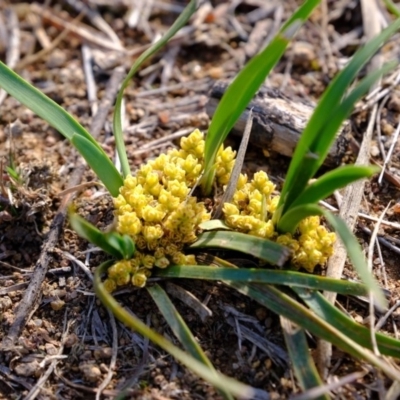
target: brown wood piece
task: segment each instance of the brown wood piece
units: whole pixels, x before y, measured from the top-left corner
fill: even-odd
[[[251,143],[269,152],[273,151],[288,157],[292,156],[301,134],[308,122],[315,108],[301,99],[296,101],[292,100],[279,91],[263,86],[258,92],[242,114],[232,130],[233,135],[239,136],[243,133],[250,109],[252,109],[253,115],[253,125],[250,138]],[[350,123],[345,123],[341,129],[330,150],[329,154],[324,163],[324,165],[332,167],[340,164],[348,148],[349,141]],[[210,117],[213,115],[219,102],[226,90],[230,82],[221,80],[216,82],[211,90],[210,97],[206,107],[207,112]]]

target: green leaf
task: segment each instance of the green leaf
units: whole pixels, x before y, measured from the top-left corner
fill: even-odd
[[[328,152],[338,128],[352,109],[348,103],[346,108],[341,108],[341,115],[338,114],[338,108],[342,105],[346,90],[356,77],[358,73],[384,42],[394,34],[400,27],[400,20],[396,20],[384,30],[375,38],[370,41],[362,48],[357,51],[348,64],[332,81],[324,93],[297,144],[282,191],[279,205],[278,218],[280,213],[284,213],[291,205],[296,198],[305,188],[309,179],[313,176],[322,163]],[[391,66],[385,67],[381,71],[376,71],[368,76],[364,82],[368,83],[373,81]],[[366,85],[362,85],[358,93],[359,95],[362,87],[363,91]]]
[[[371,330],[357,323],[331,304],[323,295],[317,292],[305,290],[301,288],[294,288],[295,291],[299,296],[314,313],[330,324],[334,326],[345,335],[356,341],[361,345],[372,350],[373,349],[371,341]],[[376,339],[379,350],[382,354],[398,358],[400,358],[400,341],[392,337],[380,333],[376,333]]]
[[[224,230],[231,230],[231,229],[223,220],[213,219],[214,220],[205,221],[200,224],[199,223],[199,228],[206,231],[211,230],[215,230],[219,229]]]
[[[121,176],[111,161],[107,156],[103,157],[103,150],[97,146],[93,145],[87,138],[77,134],[74,134],[71,139],[71,142],[76,148],[88,164],[113,197],[117,197],[119,193],[119,188],[124,184]]]
[[[99,178],[106,176],[110,178],[103,182],[112,195],[118,194],[114,187],[121,181],[118,172],[104,151],[95,140],[72,116],[56,103],[7,67],[4,63],[0,62],[0,87],[39,116],[46,121],[68,139],[71,141],[75,137],[79,137],[75,141],[81,144],[79,151],[84,151],[85,155],[91,155],[96,153],[97,160],[96,163],[104,163],[104,170]],[[90,156],[86,161],[92,167],[91,162],[93,161]],[[110,179],[115,179],[115,183],[110,186]],[[87,144],[89,149],[84,148]]]
[[[134,315],[123,308],[118,303],[111,294],[106,291],[101,281],[101,277],[113,263],[111,262],[105,262],[96,269],[94,276],[94,289],[96,294],[105,307],[111,311],[117,319],[133,330],[147,338],[170,354],[189,369],[202,378],[207,381],[220,390],[228,392],[237,397],[251,399],[255,398],[255,393],[254,389],[220,373],[212,370],[201,362],[186,353],[174,345],[167,339],[150,328]]]
[[[270,284],[283,285],[291,287],[299,287],[317,290],[327,290],[345,295],[364,296],[368,293],[367,288],[362,284],[310,274],[293,271],[285,271],[256,268],[240,268],[218,267],[198,265],[181,265],[179,266],[171,266],[165,269],[158,269],[154,271],[154,276],[160,277],[211,280],[223,280]]]
[[[282,266],[288,259],[290,255],[290,250],[286,247],[271,241],[247,234],[229,231],[220,231],[214,232],[206,232],[199,235],[197,241],[190,246],[191,249],[206,248],[220,248],[226,250],[234,250],[249,254],[255,257],[268,262],[273,265]]]
[[[322,200],[330,196],[336,190],[344,187],[357,180],[370,177],[380,170],[377,166],[365,166],[345,165],[328,172],[306,187],[306,188],[296,199],[292,204],[290,208],[294,208],[301,205],[317,203]]]
[[[191,0],[183,11],[174,23],[162,37],[138,57],[138,58],[132,66],[126,77],[122,83],[121,88],[118,94],[115,105],[113,123],[114,133],[117,151],[120,159],[123,176],[125,177],[130,174],[130,169],[123,137],[122,121],[121,117],[122,113],[122,106],[123,94],[131,79],[143,64],[148,59],[166,45],[169,40],[185,25],[196,9],[196,0]]]
[[[133,255],[135,251],[135,246],[131,238],[126,235],[121,235],[115,232],[104,233],[99,230],[80,216],[73,212],[69,212],[69,221],[71,226],[77,233],[81,237],[87,240],[91,243],[99,247],[106,252],[118,259],[130,259]]]
[[[205,171],[202,180],[202,185],[204,193],[208,194],[211,189],[214,176],[213,168],[216,155],[221,145],[236,122],[254,95],[265,80],[269,73],[279,60],[283,54],[287,46],[299,27],[306,21],[313,10],[320,2],[320,0],[308,0],[291,16],[268,46],[257,55],[253,57],[239,73],[229,87],[219,103],[210,124],[205,144],[205,152],[204,161]]]
[[[353,266],[363,282],[371,292],[376,302],[375,304],[382,310],[387,308],[387,301],[383,292],[374,278],[371,271],[369,271],[365,261],[365,258],[360,246],[356,238],[352,233],[346,224],[341,218],[334,215],[328,211],[321,209],[324,216],[328,222],[339,235],[341,240],[345,246],[349,257]]]
[[[277,228],[280,232],[289,233],[293,234],[295,231],[299,223],[304,219],[310,216],[318,215],[322,215],[322,208],[315,204],[304,204],[296,207],[289,208],[289,211],[284,214],[279,221]]]
[[[157,284],[146,287],[149,293],[156,304],[159,310],[177,338],[183,346],[186,351],[193,357],[208,367],[212,371],[217,372],[211,362],[203,351],[188,327],[164,290]],[[233,399],[229,392],[224,391],[222,394],[225,399]]]
[[[310,353],[304,329],[292,323],[286,318],[281,316],[280,319],[287,347],[295,374],[300,386],[303,391],[320,386],[323,384]],[[317,400],[329,400],[330,396],[319,396]]]
[[[373,354],[373,352],[361,345],[359,337],[355,334],[348,336],[340,331],[336,326],[327,322],[322,318],[279,289],[269,285],[247,284],[226,281],[227,284],[253,299],[270,310],[289,319],[308,331],[326,341],[328,341],[357,358],[366,360],[373,365],[377,367],[393,379],[400,380],[400,373],[396,370],[388,363]],[[387,350],[394,357],[400,358],[400,347],[398,344],[396,349],[380,348],[382,354],[387,354]]]
[[[398,18],[400,17],[400,11],[396,5],[392,0],[383,0],[383,1],[386,6],[388,10],[389,11],[393,14]]]

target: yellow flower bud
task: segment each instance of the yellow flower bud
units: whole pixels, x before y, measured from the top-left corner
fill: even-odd
[[[149,206],[151,205],[147,205],[143,208],[142,213],[142,218],[147,222],[161,222],[161,220],[165,217],[166,213],[155,207]]]
[[[144,255],[142,259],[142,266],[148,269],[149,269],[153,268],[155,261],[156,261],[154,256],[148,255]]]
[[[137,185],[137,178],[130,175],[129,175],[125,178],[123,188],[127,189],[128,190],[134,189]]]
[[[156,259],[154,265],[158,267],[159,268],[166,268],[170,264],[169,260],[165,257],[161,257]]]
[[[223,207],[223,211],[225,215],[226,216],[235,215],[239,215],[240,212],[239,211],[238,207],[233,204],[229,203],[224,203]]]
[[[127,234],[133,236],[139,234],[142,228],[141,223],[135,212],[129,212],[131,213],[126,213],[118,216],[118,221],[117,228],[119,232],[123,234]]]
[[[105,289],[108,293],[112,293],[117,287],[117,286],[116,282],[112,279],[107,278],[104,282],[103,284]]]
[[[180,252],[177,252],[171,255],[172,262],[176,265],[184,265],[186,260],[186,258],[184,254]]]
[[[141,288],[145,286],[147,281],[147,277],[144,272],[136,272],[132,277],[132,279],[131,280],[133,285],[137,287],[141,287]]]
[[[187,265],[197,265],[197,263],[196,259],[194,255],[186,255],[185,257],[184,264]]]
[[[147,225],[143,227],[142,232],[144,239],[148,242],[160,239],[164,234],[164,232],[161,226],[161,225],[156,224],[158,225]]]
[[[239,177],[238,182],[236,188],[238,190],[240,190],[244,188],[248,180],[248,178],[246,174],[240,174]]]
[[[156,259],[159,259],[165,256],[165,252],[163,247],[157,247],[154,252],[154,255]]]
[[[277,209],[280,198],[280,196],[275,196],[267,202],[267,209],[270,214],[273,214]]]
[[[189,192],[189,188],[186,186],[185,182],[180,182],[177,180],[171,180],[173,181],[169,181],[167,185],[167,189],[172,195],[177,197],[181,199],[185,199]]]

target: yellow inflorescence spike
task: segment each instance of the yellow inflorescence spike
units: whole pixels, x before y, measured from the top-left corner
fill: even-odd
[[[132,237],[138,250],[131,260],[118,261],[108,270],[108,277],[104,283],[107,290],[111,291],[130,282],[135,286],[144,287],[153,267],[164,268],[172,264],[196,264],[195,256],[183,254],[184,246],[195,241],[199,224],[210,219],[210,214],[204,203],[189,194],[199,178],[203,168],[204,146],[204,136],[198,129],[191,134],[181,139],[180,149],[174,149],[141,166],[135,176],[127,176],[118,196],[114,199],[115,213],[117,220],[117,231]],[[226,222],[232,229],[253,235],[270,239],[289,247],[292,251],[292,265],[312,271],[317,264],[323,264],[331,254],[336,237],[334,233],[330,233],[320,223],[319,217],[310,217],[301,222],[295,235],[286,234],[280,235],[276,232],[271,219],[279,201],[279,196],[273,196],[275,186],[266,173],[259,171],[249,182],[246,175],[241,174],[231,203],[225,203],[223,209]],[[229,181],[236,154],[230,147],[225,148],[221,146],[216,158],[216,183],[220,186],[226,185]]]

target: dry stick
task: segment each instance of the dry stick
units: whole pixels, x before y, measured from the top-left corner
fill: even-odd
[[[28,287],[17,309],[14,321],[10,328],[8,333],[4,338],[0,347],[4,350],[11,349],[19,336],[37,304],[41,293],[41,287],[48,269],[50,262],[52,258],[52,254],[61,234],[66,215],[67,206],[72,198],[72,193],[64,198],[52,223],[50,229],[47,239],[43,246],[42,250],[36,265]],[[99,109],[90,126],[90,131],[95,139],[98,137],[107,117],[109,111],[112,106],[120,85],[125,74],[124,69],[120,67],[115,69],[108,83],[105,95],[99,107]],[[68,183],[68,187],[73,187],[79,184],[86,167],[84,163],[80,162],[76,168]]]
[[[20,31],[19,26],[18,19],[16,14],[12,8],[6,8],[5,13],[8,35],[8,42],[6,58],[6,63],[9,67],[9,68],[13,69],[17,63],[20,57]],[[2,88],[0,91],[0,106],[5,99],[7,95],[6,91]]]
[[[97,87],[94,75],[91,60],[92,62],[92,56],[90,48],[85,44],[81,47],[82,57],[82,61],[85,78],[87,90],[87,95],[91,109],[93,115],[95,115],[98,109]]]
[[[111,381],[113,376],[113,371],[115,368],[117,359],[118,351],[118,334],[116,322],[115,317],[112,311],[108,307],[107,309],[112,329],[112,354],[106,377],[100,385],[97,390],[96,396],[95,400],[100,400],[102,394],[105,389]]]
[[[349,227],[353,232],[357,218],[357,215],[361,202],[364,191],[364,181],[359,181],[347,187],[346,187],[342,205],[340,208],[340,215],[346,222]],[[379,10],[375,0],[362,0],[363,25],[368,41],[376,36],[380,31],[380,27],[378,19]],[[334,248],[334,253],[328,263],[326,276],[332,278],[340,279],[342,275],[347,256],[346,249],[341,241],[336,241]],[[369,122],[360,149],[355,165],[364,165],[368,164],[369,158],[369,150],[377,113],[377,104],[375,104],[371,111]],[[319,340],[317,348],[317,366],[322,376],[326,378],[328,374],[331,361],[332,351],[332,344],[323,340]],[[380,56],[375,56],[371,61],[369,71],[374,70],[381,67],[382,61]],[[323,292],[329,302],[335,303],[337,294],[332,292]]]
[[[325,394],[327,394],[332,391],[336,390],[348,384],[352,383],[366,375],[366,372],[354,372],[339,379],[328,384],[312,388],[298,395],[291,397],[290,396],[290,400],[306,400],[315,399],[319,398]]]
[[[226,189],[221,199],[220,203],[215,211],[213,215],[213,219],[219,219],[222,215],[223,208],[224,204],[231,201],[235,192],[239,179],[241,173],[248,144],[251,132],[252,126],[253,121],[252,110],[250,110],[240,145],[236,159],[235,164],[233,169]]]
[[[26,396],[23,400],[34,400],[40,393],[40,391],[47,380],[55,369],[57,365],[60,360],[56,358],[51,363],[46,372],[42,374],[40,378]],[[67,322],[67,311],[65,311],[64,324],[64,331],[62,335],[60,348],[57,353],[58,357],[62,355],[64,348],[64,344],[66,340],[69,330],[72,324],[72,320]]]
[[[40,60],[49,53],[57,47],[68,35],[71,30],[67,27],[51,42],[49,46],[42,49],[36,53],[27,55],[21,60],[17,64],[14,68],[19,70],[24,68],[28,65]],[[80,14],[72,21],[70,27],[82,20],[84,14]]]
[[[378,232],[382,221],[387,211],[390,206],[390,201],[389,203],[379,218],[379,221],[376,223],[370,239],[369,247],[368,252],[368,269],[370,273],[373,273],[373,259],[375,243],[379,245],[377,241]],[[369,297],[370,327],[371,341],[374,354],[380,357],[380,354],[376,339],[375,332],[376,330],[374,326],[375,324],[374,303],[374,299],[372,294],[370,292]]]
[[[204,324],[212,315],[212,311],[205,305],[195,296],[190,292],[179,286],[167,281],[166,283],[165,290],[172,296],[180,300],[185,304],[191,308],[200,318]]]
[[[382,180],[387,167],[391,159],[393,151],[398,140],[400,132],[400,123],[398,123],[390,148],[384,160],[384,163],[380,174],[378,180],[379,185],[383,184],[382,183]]]
[[[79,13],[83,14],[89,19],[91,23],[99,29],[99,30],[104,32],[117,47],[122,48],[122,45],[117,35],[111,27],[102,17],[99,12],[91,8],[81,1],[75,0],[64,0]]]
[[[66,21],[61,18],[50,11],[46,9],[42,6],[38,4],[30,4],[30,12],[37,14],[43,18],[43,20],[62,30],[67,29],[68,27],[72,36],[78,37],[89,43],[91,43],[102,48],[116,51],[125,52],[126,50],[121,47],[117,46],[114,42],[103,36],[99,31],[92,29],[86,25],[73,25],[70,21]]]

